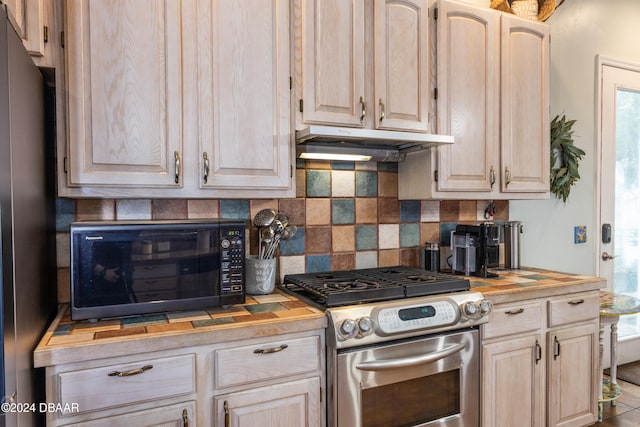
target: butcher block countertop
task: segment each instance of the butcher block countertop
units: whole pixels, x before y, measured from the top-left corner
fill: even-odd
[[[245,304],[224,308],[144,315],[94,321],[75,321],[71,319],[68,305],[61,306],[59,314],[44,335],[34,353],[34,366],[41,367],[95,359],[98,353],[101,357],[113,357],[122,355],[187,347],[320,329],[327,327],[326,317],[322,311],[312,307],[293,297],[277,291],[271,295],[247,296]]]
[[[71,320],[68,305],[62,305],[57,317],[45,334],[34,353],[35,368],[95,359],[96,355],[107,357],[151,351],[156,351],[246,339],[325,328],[328,323],[323,312],[304,303],[293,296],[277,291],[271,295],[247,296],[246,304],[224,308],[135,316],[118,319],[110,319],[91,322]],[[491,278],[468,277],[471,283],[472,290],[478,291],[495,304],[606,288],[606,281],[601,278],[556,272],[534,268],[523,268],[518,270],[496,270],[500,277]]]
[[[492,270],[498,274],[498,278],[467,277],[470,281],[472,290],[480,292],[493,303],[506,303],[535,298],[552,297],[576,292],[589,291],[606,288],[606,280],[602,278],[575,274],[564,273],[535,268],[524,267],[516,270]]]

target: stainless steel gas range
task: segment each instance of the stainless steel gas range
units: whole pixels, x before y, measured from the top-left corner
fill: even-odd
[[[470,291],[470,282],[462,277],[429,272],[414,267],[392,267],[285,276],[283,289],[310,303],[325,310],[329,320],[327,332],[327,385],[328,425],[341,427],[366,426],[477,426],[479,422],[479,404],[480,378],[478,325],[487,321],[491,305],[479,292]]]

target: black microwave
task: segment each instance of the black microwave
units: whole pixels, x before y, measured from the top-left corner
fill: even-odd
[[[240,220],[216,220],[74,222],[70,227],[71,250],[71,316],[73,320],[91,319],[183,310],[191,310],[245,303],[245,222]]]

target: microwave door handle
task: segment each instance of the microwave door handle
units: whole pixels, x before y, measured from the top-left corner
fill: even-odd
[[[414,356],[405,358],[386,360],[363,362],[356,365],[356,369],[367,371],[381,371],[407,367],[434,362],[452,355],[461,351],[465,348],[465,343],[461,343],[447,347],[442,350],[422,355]]]

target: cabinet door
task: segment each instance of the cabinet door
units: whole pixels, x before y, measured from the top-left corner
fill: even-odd
[[[215,398],[215,406],[217,425],[221,426],[240,427],[267,426],[292,427],[307,426],[321,426],[320,380],[316,377],[254,389],[250,391],[222,395]]]
[[[438,191],[471,191],[488,193],[497,188],[495,181],[498,172],[499,138],[499,63],[500,14],[491,9],[470,6],[445,0],[440,0],[437,22],[438,133],[453,135],[456,142],[449,146],[438,148]]]
[[[548,359],[548,426],[560,426],[565,427],[590,425],[596,421],[598,412],[599,366],[599,354],[598,331],[597,323],[593,322],[589,324],[567,328],[549,332],[547,337]]]
[[[66,2],[66,31],[68,127],[68,185],[152,186],[181,187],[181,87],[180,0],[152,0],[141,2],[129,2],[70,0]]]
[[[543,425],[544,379],[544,363],[541,346],[542,340],[539,334],[505,340],[483,345],[482,380],[482,426],[488,427],[501,426],[538,426]]]
[[[364,68],[365,64],[364,13],[364,0],[303,0],[300,5],[300,28],[296,29],[302,40],[300,54],[296,59],[302,69],[302,98],[297,106],[302,112],[302,122],[307,123],[323,123],[352,126],[362,126],[364,117],[369,111],[373,111],[372,106],[366,104]]]
[[[45,0],[4,0],[1,2],[6,4],[12,16],[12,22],[16,30],[23,41],[24,46],[31,55],[38,56],[42,56],[45,48],[44,29],[45,7]],[[53,7],[47,2],[46,7]]]
[[[374,33],[375,87],[374,92],[375,114],[374,119],[376,128],[426,131],[429,127],[429,79],[430,61],[428,0],[403,1],[395,0],[376,0],[374,8]]]
[[[549,26],[507,14],[502,14],[501,57],[501,148],[502,170],[501,191],[506,192],[549,192],[550,155],[549,90]]]
[[[290,75],[289,2],[285,0],[251,0],[217,1],[203,0],[198,3],[198,40],[199,112],[200,163],[201,168],[200,181],[202,187],[261,189],[287,189],[291,184],[290,174],[292,150],[289,79]]]

